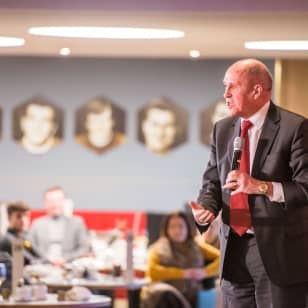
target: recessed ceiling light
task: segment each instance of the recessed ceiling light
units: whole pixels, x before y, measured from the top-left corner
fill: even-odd
[[[59,54],[63,56],[67,56],[71,54],[71,52],[70,48],[64,47],[65,48],[61,48],[59,52]]]
[[[196,58],[200,57],[200,51],[196,50],[190,50],[189,55],[191,56],[189,57]]]
[[[25,44],[25,40],[21,38],[11,37],[4,37],[0,36],[0,47],[8,47],[23,46]]]
[[[113,27],[33,27],[29,29],[29,33],[34,35],[55,36],[59,37],[82,38],[93,38],[116,39],[169,39],[180,38],[184,37],[184,32],[176,30],[164,29],[142,28]]]
[[[245,49],[268,50],[308,50],[308,41],[300,40],[294,41],[296,40],[292,41],[253,41],[245,42]]]

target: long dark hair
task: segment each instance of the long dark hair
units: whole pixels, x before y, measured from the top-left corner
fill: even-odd
[[[163,220],[161,225],[160,234],[161,237],[165,237],[169,239],[168,231],[169,225],[171,218],[176,217],[180,218],[184,221],[187,228],[187,236],[186,241],[192,241],[194,237],[194,233],[193,230],[192,225],[188,216],[185,212],[181,211],[175,211],[177,212],[172,212],[166,215]]]

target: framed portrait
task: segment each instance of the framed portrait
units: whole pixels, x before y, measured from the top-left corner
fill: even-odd
[[[32,154],[44,154],[59,144],[63,138],[63,117],[64,119],[63,111],[57,106],[41,96],[33,97],[27,100],[13,109],[13,125],[12,129],[13,133],[13,139],[19,144],[28,152]]]
[[[78,109],[75,114],[75,141],[83,146],[96,153],[101,154],[125,143],[127,138],[125,134],[125,129],[126,125],[125,120],[125,111],[110,99],[101,95],[89,101]]]
[[[215,123],[220,120],[228,116],[229,116],[229,111],[223,98],[220,99],[213,103],[207,108],[201,111],[200,116],[200,139],[201,143],[205,145],[210,146],[212,138],[212,131]]]
[[[160,155],[168,153],[171,150],[186,142],[188,133],[188,114],[186,110],[169,98],[162,96],[164,97],[153,98],[138,111],[138,140],[152,153]]]

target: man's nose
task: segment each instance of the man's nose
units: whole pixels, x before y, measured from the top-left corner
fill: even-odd
[[[229,87],[225,87],[224,94],[224,98],[227,98],[231,96],[231,95]]]

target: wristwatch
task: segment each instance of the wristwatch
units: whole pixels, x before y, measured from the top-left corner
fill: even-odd
[[[259,184],[257,188],[259,193],[263,194],[267,194],[269,187],[267,183],[263,182],[260,184]]]

